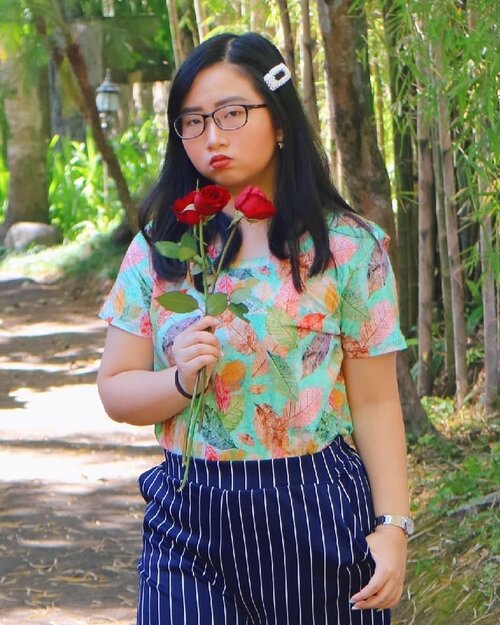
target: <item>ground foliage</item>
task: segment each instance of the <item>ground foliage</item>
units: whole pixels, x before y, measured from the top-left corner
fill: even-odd
[[[500,615],[497,593],[499,580],[500,538],[498,511],[500,474],[498,424],[492,417],[487,418],[473,406],[456,412],[451,399],[427,398],[423,403],[439,434],[424,436],[410,448],[410,465],[412,508],[417,520],[417,531],[410,543],[406,595],[396,612],[399,624],[466,625],[497,623]]]

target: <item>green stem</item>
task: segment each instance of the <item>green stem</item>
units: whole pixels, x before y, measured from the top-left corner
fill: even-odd
[[[197,425],[201,426],[205,407],[206,371],[206,366],[198,371],[193,392],[193,397],[191,401],[189,417],[182,462],[184,467],[184,471],[182,481],[179,490],[183,489],[186,483],[192,457],[192,453],[196,428]],[[206,307],[206,303],[209,292],[207,280],[207,263],[204,243],[203,220],[198,224],[197,233],[200,251],[205,308],[204,313],[207,314]]]
[[[198,225],[198,237],[200,248],[200,254],[202,261],[202,275],[204,295],[205,305],[205,309],[204,313],[207,314],[206,307],[206,303],[209,292],[208,288],[207,275],[207,264],[205,248],[204,241],[203,220],[201,220]]]
[[[199,411],[202,403],[200,398],[198,396],[198,391],[200,379],[200,371],[198,373],[193,391],[193,397],[191,401],[188,424],[183,452],[182,463],[184,470],[182,481],[179,490],[183,489],[186,483],[192,455],[192,450],[194,442],[194,435],[199,417]]]
[[[196,420],[197,407],[198,399],[198,390],[200,387],[200,373],[199,371],[196,378],[195,385],[193,391],[193,396],[190,403],[190,408],[188,422],[188,428],[185,439],[183,453],[182,464],[185,465],[187,461],[188,457],[188,449],[192,446],[191,433],[193,430]]]

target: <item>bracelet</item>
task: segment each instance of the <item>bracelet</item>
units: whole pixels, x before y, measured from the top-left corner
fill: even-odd
[[[176,388],[180,394],[184,397],[188,399],[192,399],[193,395],[188,393],[182,386],[179,379],[179,374],[178,369],[176,369],[174,377],[175,384]]]

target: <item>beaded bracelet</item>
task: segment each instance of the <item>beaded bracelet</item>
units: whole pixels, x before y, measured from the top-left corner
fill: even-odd
[[[176,368],[174,379],[176,388],[180,394],[184,397],[188,399],[192,399],[193,395],[188,393],[182,386],[179,379],[179,373],[177,369]]]

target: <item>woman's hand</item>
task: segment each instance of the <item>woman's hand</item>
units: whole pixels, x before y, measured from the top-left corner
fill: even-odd
[[[200,369],[207,366],[207,380],[211,374],[221,355],[220,343],[213,333],[213,329],[219,325],[220,321],[216,317],[205,316],[195,322],[182,332],[177,335],[172,346],[172,354],[176,364],[181,385],[186,392],[192,394],[194,390],[197,374]]]
[[[407,538],[402,529],[394,526],[378,526],[374,532],[366,537],[376,566],[374,574],[367,585],[351,597],[352,609],[381,609],[393,607],[397,604],[402,594],[405,574],[407,545]]]

